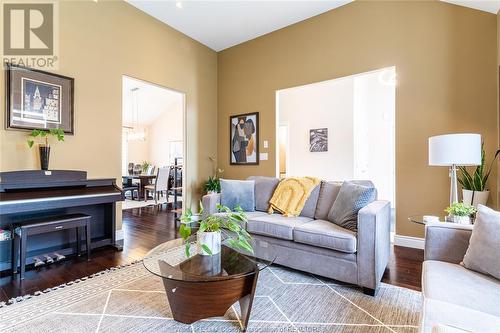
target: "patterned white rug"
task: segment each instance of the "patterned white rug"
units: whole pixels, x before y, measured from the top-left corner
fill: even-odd
[[[0,307],[0,332],[135,332],[240,332],[239,308],[237,303],[222,317],[202,320],[190,325],[179,323],[173,320],[161,280],[145,270],[141,261],[130,265],[112,269],[62,286],[21,299],[13,304]],[[399,332],[403,333],[417,332],[418,318],[421,307],[420,293],[412,290],[383,284],[377,297],[365,296],[358,287],[350,286],[304,273],[286,269],[279,266],[272,266],[260,274],[248,332]]]

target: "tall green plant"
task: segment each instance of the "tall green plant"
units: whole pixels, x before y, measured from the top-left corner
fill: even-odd
[[[488,169],[486,171],[484,141],[481,146],[481,165],[477,166],[472,174],[469,173],[466,167],[462,166],[458,166],[461,176],[458,180],[463,189],[467,190],[476,191],[484,191],[486,188],[486,184],[491,172],[494,163],[496,159],[500,153],[500,149],[497,150],[492,161],[491,162]]]

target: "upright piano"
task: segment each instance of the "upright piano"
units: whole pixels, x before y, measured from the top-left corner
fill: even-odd
[[[13,224],[22,224],[32,219],[47,218],[74,213],[83,213],[92,216],[91,223],[91,249],[106,246],[112,246],[121,251],[121,246],[117,244],[115,236],[116,220],[116,202],[124,200],[121,189],[116,185],[115,179],[87,179],[87,171],[59,170],[44,171],[40,170],[27,170],[25,171],[0,172],[0,229],[8,229]],[[27,265],[32,263],[34,257],[55,252],[65,255],[72,253],[76,238],[75,233],[70,230],[65,230],[57,232],[32,236],[28,241]],[[0,241],[0,272],[10,268],[11,248],[11,241]]]

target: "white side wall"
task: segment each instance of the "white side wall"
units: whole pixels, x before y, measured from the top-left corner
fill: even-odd
[[[170,165],[172,161],[169,161],[170,151],[170,141],[183,141],[183,123],[182,100],[182,96],[180,96],[177,102],[171,104],[167,111],[163,112],[161,116],[157,118],[155,122],[149,126],[149,133],[148,137],[149,145],[149,158],[152,164],[160,167]]]
[[[328,180],[353,179],[353,159],[353,82],[352,78],[347,78],[283,90],[279,92],[279,121],[289,123],[289,152],[287,170],[287,176],[300,176],[309,175]],[[328,152],[309,152],[309,131],[316,128],[328,128]]]
[[[395,151],[394,146],[395,88],[393,80],[395,76],[395,67],[367,73],[278,91],[279,124],[289,124],[286,176],[303,176],[307,175],[329,180],[364,179],[372,180],[378,189],[380,199],[390,200],[395,205]],[[328,152],[309,152],[309,129],[328,128]]]

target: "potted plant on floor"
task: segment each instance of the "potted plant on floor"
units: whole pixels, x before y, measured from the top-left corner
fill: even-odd
[[[496,151],[493,159],[487,170],[486,169],[484,143],[482,143],[481,152],[482,150],[481,165],[477,166],[472,174],[469,173],[466,167],[460,166],[458,167],[461,173],[461,176],[458,180],[462,187],[463,202],[476,208],[478,204],[486,205],[489,195],[489,190],[486,189],[488,179],[494,163],[500,152],[500,149]]]
[[[49,138],[53,137],[57,139],[57,141],[64,141],[64,132],[62,129],[58,129],[42,130],[36,129],[31,131],[27,140],[28,147],[32,148],[37,138],[41,138],[43,142],[39,143],[40,163],[42,170],[48,170],[49,165],[50,151]]]
[[[214,255],[220,253],[222,242],[226,242],[229,246],[247,251],[253,254],[253,249],[250,243],[252,236],[244,229],[244,225],[247,221],[247,217],[241,208],[237,206],[234,211],[225,206],[218,204],[216,210],[227,214],[221,215],[211,215],[201,220],[199,224],[199,228],[197,232],[197,252],[201,255]],[[191,244],[188,239],[191,235],[193,226],[192,221],[189,217],[189,213],[181,216],[181,224],[179,232],[182,238],[186,241],[185,246],[185,255],[190,258],[190,248]]]
[[[448,214],[447,221],[462,224],[471,224],[470,216],[476,213],[476,209],[472,206],[464,203],[455,203],[445,209]]]

